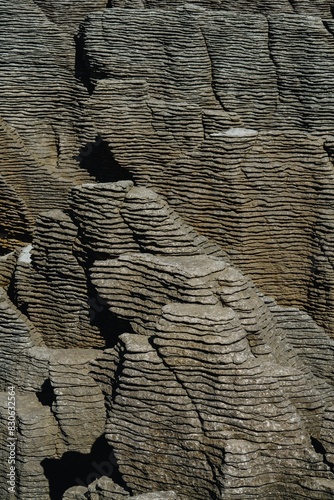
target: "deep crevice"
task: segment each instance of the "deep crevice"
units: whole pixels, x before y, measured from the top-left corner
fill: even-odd
[[[106,301],[100,297],[97,291],[91,283],[87,283],[89,312],[91,324],[92,326],[96,326],[99,330],[101,335],[105,341],[105,348],[112,348],[117,344],[119,337],[122,333],[134,333],[130,323],[128,320],[123,320],[110,311]]]
[[[108,73],[102,69],[94,66],[94,71],[91,71],[89,60],[85,47],[85,23],[82,23],[79,28],[77,35],[74,36],[75,48],[75,76],[82,84],[87,90],[90,96],[92,95],[95,89],[96,85],[99,80],[106,79],[109,77]]]
[[[216,89],[215,84],[215,79],[216,81],[213,62],[209,47],[209,44],[204,32],[202,28],[200,26],[199,30],[201,34],[203,40],[204,46],[206,50],[210,67],[210,76],[212,93],[217,103],[221,109],[227,113],[231,112],[230,111],[226,106],[223,101],[223,100],[219,95]]]
[[[100,477],[105,476],[110,478],[117,484],[127,491],[129,491],[120,473],[114,453],[112,448],[107,441],[104,435],[101,435],[94,443],[89,454],[85,454],[73,451],[65,452],[60,459],[45,459],[40,463],[43,467],[45,475],[49,482],[50,500],[61,500],[65,491],[72,486],[87,486]]]
[[[85,50],[84,37],[84,25],[80,25],[79,29],[78,34],[74,36],[75,45],[76,49],[75,54],[75,76],[84,86],[87,90],[90,95],[94,92],[94,86],[91,81],[89,75],[90,74],[88,61]]]
[[[36,395],[38,399],[43,406],[48,406],[51,408],[53,403],[56,401],[55,393],[51,384],[50,379],[46,379],[43,383],[40,390],[36,392]]]
[[[129,321],[118,317],[118,316],[111,311],[107,301],[100,296],[95,286],[91,280],[89,271],[94,259],[94,255],[91,260],[88,255],[86,262],[82,263],[78,260],[78,256],[74,254],[85,273],[86,278],[87,300],[87,309],[89,312],[90,324],[98,328],[101,336],[105,342],[105,349],[114,347],[117,343],[120,335],[123,333],[134,333]]]

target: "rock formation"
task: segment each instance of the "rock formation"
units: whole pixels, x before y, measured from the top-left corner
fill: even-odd
[[[334,320],[334,178],[333,169],[334,147],[334,26],[332,1],[270,1],[152,0],[73,1],[5,0],[0,5],[1,40],[0,161],[0,330],[1,432],[0,497],[27,500],[139,499],[148,500],[332,499],[334,494]],[[7,386],[16,386],[16,493],[9,497],[8,478]]]

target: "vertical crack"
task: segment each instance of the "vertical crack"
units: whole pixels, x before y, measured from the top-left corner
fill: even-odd
[[[280,92],[280,79],[279,68],[277,63],[273,54],[273,48],[271,28],[270,20],[271,19],[267,18],[268,30],[267,29],[268,50],[269,59],[270,59],[274,68],[276,76],[277,96],[275,104],[275,112],[277,109],[281,99]]]
[[[208,44],[207,40],[203,31],[203,27],[199,26],[199,29],[203,39],[204,44],[207,54],[210,65],[210,69],[211,75],[210,73],[211,86],[213,95],[219,106],[220,107],[227,113],[229,113],[229,111],[225,106],[222,100],[218,94],[216,88],[215,90],[214,79],[215,79],[214,75],[214,71],[213,64]]]

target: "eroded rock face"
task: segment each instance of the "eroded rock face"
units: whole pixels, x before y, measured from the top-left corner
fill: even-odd
[[[329,2],[159,2],[38,2],[19,3],[6,0],[1,7],[1,21],[11,35],[4,40],[2,60],[8,69],[1,83],[5,98],[0,105],[3,164],[0,181],[3,203],[0,227],[2,253],[14,249],[17,243],[30,243],[35,217],[43,210],[64,207],[70,185],[87,181],[89,173],[100,181],[131,179],[162,194],[184,219],[227,251],[234,262],[266,292],[283,304],[304,309],[333,336],[332,214],[333,196],[333,122],[334,102],[330,91],[333,81],[334,31]]]
[[[109,144],[118,163],[132,172],[137,183],[152,188],[165,196],[182,217],[225,249],[235,263],[267,293],[284,304],[304,308],[333,335],[332,274],[332,241],[333,171],[332,154],[334,101],[328,89],[333,79],[334,50],[333,21],[302,15],[254,15],[229,12],[202,10],[187,5],[178,11],[110,9],[91,14],[84,23],[83,34],[87,68],[95,91],[87,102],[87,112],[99,128],[103,122],[104,138]],[[105,115],[106,103],[111,103],[115,112]]]
[[[260,13],[264,14],[277,13],[291,13],[312,15],[316,15],[324,17],[330,16],[332,9],[332,5],[330,1],[322,0],[317,0],[313,2],[309,0],[282,0],[274,3],[269,0],[251,0],[247,2],[243,0],[194,0],[188,3],[184,0],[111,0],[110,4],[114,7],[129,8],[143,8],[169,10],[173,10],[186,4],[199,8],[211,10],[236,11],[244,13]]]
[[[85,89],[74,79],[75,53],[74,40],[68,39],[58,27],[49,20],[32,0],[25,1],[4,0],[0,6],[1,45],[0,60],[2,71],[0,82],[0,149],[1,153],[0,190],[1,201],[0,230],[0,253],[12,248],[19,243],[29,242],[37,214],[42,210],[65,207],[68,189],[76,182],[81,183],[88,180],[89,175],[78,167],[78,162],[74,159],[80,148],[75,127],[79,111],[78,101],[85,95]]]
[[[330,499],[334,496],[333,283],[333,169],[334,147],[333,111],[334,28],[331,1],[182,1],[146,0],[76,1],[4,0],[0,6],[2,78],[0,84],[0,199],[0,385],[1,441],[0,498],[7,498],[7,387],[15,384],[17,405],[16,498],[27,500],[139,499],[150,500]]]
[[[119,498],[151,491],[172,491],[179,499],[230,498],[301,498],[311,491],[312,498],[331,498],[334,486],[332,471],[333,438],[329,424],[333,418],[333,342],[311,318],[297,309],[285,308],[264,296],[255,285],[221,254],[219,248],[186,224],[160,195],[149,189],[135,186],[129,181],[106,184],[90,184],[74,188],[70,197],[70,212],[49,212],[39,219],[32,244],[18,259],[13,286],[19,305],[25,304],[30,320],[17,310],[4,290],[1,313],[3,327],[2,350],[11,353],[14,334],[21,347],[12,359],[12,368],[3,379],[3,390],[13,378],[21,385],[19,399],[22,411],[18,436],[18,449],[24,463],[19,471],[20,494],[27,498],[47,498],[46,490],[49,479],[53,496],[59,467],[71,466],[62,488],[57,490],[67,498]],[[52,422],[53,430],[37,455],[29,440],[33,429],[25,431],[27,401],[41,421]],[[96,316],[110,317],[109,330],[99,331],[98,321],[80,334],[78,325],[93,289],[97,305]],[[93,484],[94,470],[87,468],[88,486],[77,471],[85,456],[99,471],[112,477]],[[66,287],[86,299],[79,302],[71,295],[63,312],[59,311],[62,289]],[[93,460],[99,441],[104,434],[108,460]],[[25,462],[34,463],[36,477],[45,477],[39,486],[26,476]],[[106,237],[97,242],[96,227],[103,227]],[[61,316],[62,331],[52,326],[53,318]],[[71,283],[71,267],[65,267],[65,262],[72,266],[78,285]],[[67,276],[60,281],[60,258]],[[86,288],[80,286],[80,276],[86,276]],[[44,311],[47,307],[49,312],[47,322]],[[45,233],[49,244],[46,252]]]

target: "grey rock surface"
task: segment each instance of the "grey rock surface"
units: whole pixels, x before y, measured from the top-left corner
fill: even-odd
[[[274,3],[269,0],[252,0],[248,1],[242,0],[193,0],[189,2],[185,0],[111,0],[111,6],[125,8],[146,8],[151,9],[174,10],[185,5],[192,8],[213,10],[234,11],[245,13],[260,13],[264,14],[277,13],[290,13],[312,15],[327,17],[331,15],[331,11],[332,5],[330,1],[322,0],[310,1],[312,0],[282,0]]]
[[[61,255],[81,254],[77,265],[88,277],[99,298],[103,313],[119,320],[103,336],[99,331],[101,349],[93,349],[77,338],[81,348],[74,347],[75,339],[67,333],[78,310],[75,300],[68,301],[66,314],[62,315],[64,333],[54,336],[52,344],[41,313],[31,314],[30,320],[21,314],[3,291],[2,325],[17,324],[17,335],[22,344],[3,383],[3,390],[13,378],[20,383],[23,420],[27,401],[33,398],[32,407],[42,405],[44,417],[36,409],[37,421],[48,418],[54,429],[48,452],[44,447],[37,456],[29,440],[34,439],[33,428],[19,427],[18,442],[23,455],[39,478],[43,462],[47,478],[53,480],[48,464],[65,463],[72,454],[87,456],[98,472],[109,474],[103,481],[90,470],[87,487],[81,474],[69,478],[70,488],[63,498],[117,498],[157,491],[174,491],[179,499],[230,498],[301,498],[310,493],[314,499],[332,498],[333,490],[331,463],[333,452],[333,341],[308,315],[295,308],[285,308],[261,293],[251,280],[216,251],[205,237],[200,237],[156,192],[122,181],[118,183],[87,185],[73,188],[69,212],[49,213],[39,219],[32,244],[31,259],[22,254],[16,268],[14,286],[20,301],[25,301],[27,310],[61,290],[60,284],[45,291],[40,266],[49,270],[49,284],[58,261],[59,234],[67,235],[65,228],[77,227],[77,244],[63,247]],[[82,231],[85,240],[80,241],[83,206],[88,220],[99,220],[105,234],[112,234],[116,227],[125,238],[110,238],[110,244],[93,263],[89,252],[96,239],[96,232]],[[19,492],[27,498],[47,498],[45,488],[30,480],[22,468]],[[44,251],[45,232],[43,226],[50,221],[64,222],[63,233],[48,231],[49,249]],[[93,460],[94,449],[101,438],[105,440],[108,460]],[[13,349],[12,330],[10,325],[2,339],[2,351]],[[30,266],[30,277],[36,272],[34,290],[30,286],[27,268],[21,266]],[[116,210],[101,210],[102,193],[108,205]],[[80,289],[70,284],[71,272],[67,270],[68,289]],[[72,341],[64,350],[63,337]]]
[[[334,101],[330,92],[334,52],[332,21],[304,15],[241,15],[235,12],[199,10],[187,6],[179,11],[114,9],[100,11],[90,15],[84,25],[84,41],[89,72],[94,91],[87,103],[87,111],[97,126],[104,123],[104,138],[109,143],[117,162],[132,173],[137,184],[152,188],[164,196],[183,218],[220,245],[243,271],[251,276],[264,292],[275,297],[283,304],[304,308],[333,335],[333,311],[331,291],[332,285],[332,243],[333,169],[332,154]],[[105,115],[106,104],[111,102],[115,113]],[[126,26],[127,37],[122,36]]]
[[[189,3],[181,0],[2,0],[0,7],[0,426],[0,499],[21,500],[241,500],[330,500],[334,494],[334,320],[333,228],[334,184],[334,35],[333,4],[328,0],[261,1],[195,0]],[[14,385],[16,394],[16,495],[8,496],[7,387]]]

